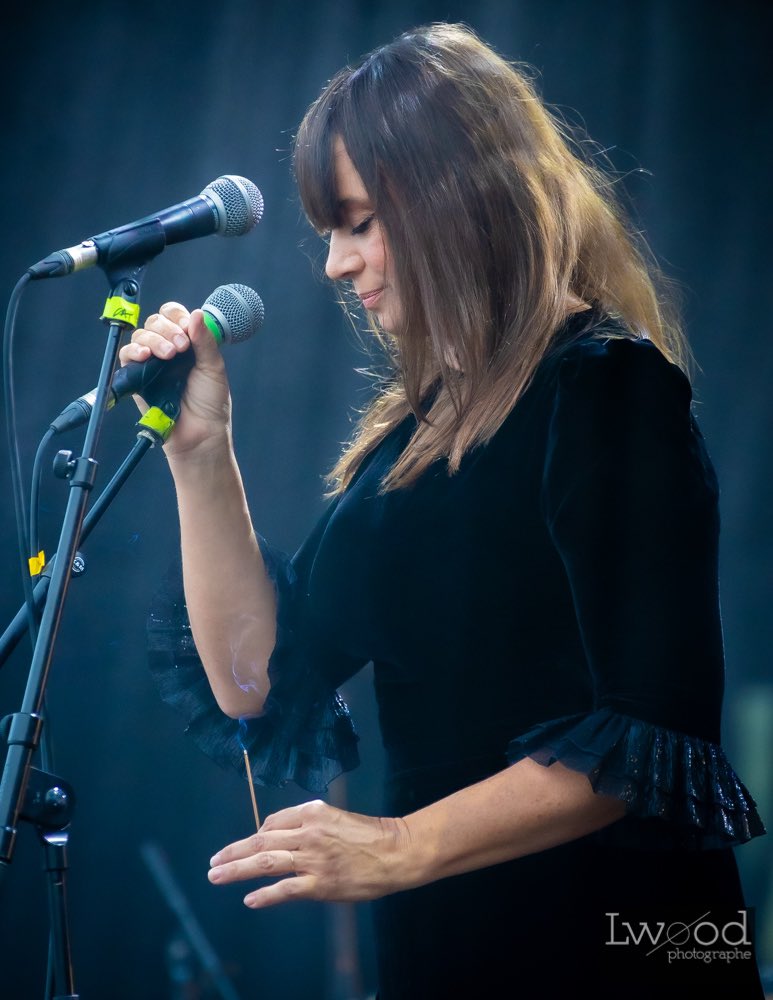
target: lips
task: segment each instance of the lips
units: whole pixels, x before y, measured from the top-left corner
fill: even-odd
[[[363,305],[367,309],[371,309],[381,295],[384,289],[382,287],[362,293],[357,293]]]

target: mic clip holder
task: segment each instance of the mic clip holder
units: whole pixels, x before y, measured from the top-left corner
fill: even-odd
[[[101,267],[106,273],[111,283],[117,283],[114,279],[115,275],[126,276],[127,270],[142,268],[163,251],[166,245],[166,233],[161,222],[155,219],[126,231],[108,232],[84,241],[80,245],[55,252],[27,269],[32,279],[64,276],[94,265]]]

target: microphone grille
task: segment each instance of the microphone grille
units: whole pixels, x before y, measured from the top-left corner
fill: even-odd
[[[243,235],[253,228],[261,220],[264,207],[262,194],[255,184],[246,178],[235,175],[224,175],[209,183],[201,193],[209,198],[216,204],[219,220],[218,232],[225,236]]]
[[[213,315],[222,330],[222,340],[227,343],[237,343],[248,339],[261,328],[264,318],[264,305],[258,293],[248,286],[241,284],[230,284],[217,287],[208,297],[201,308]]]

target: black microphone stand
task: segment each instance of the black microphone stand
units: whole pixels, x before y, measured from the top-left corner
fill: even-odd
[[[137,434],[137,441],[83,520],[79,543],[84,543],[134,469],[147,451],[156,444],[164,443],[158,434],[142,424]],[[24,603],[0,637],[0,667],[3,666],[27,630],[28,610]],[[56,552],[47,563],[33,590],[34,608],[39,612],[45,604],[57,556]],[[85,562],[82,555],[78,550],[71,566],[71,576],[78,577],[85,571]],[[60,467],[71,460],[71,453],[59,451],[55,462]]]
[[[88,497],[95,483],[97,471],[96,452],[121,338],[125,330],[134,329],[138,317],[140,284],[147,263],[164,248],[162,231],[153,253],[146,246],[143,260],[120,260],[120,252],[105,268],[111,289],[102,318],[109,326],[97,388],[96,398],[86,430],[81,456],[60,461],[60,472],[69,480],[70,492],[62,524],[55,563],[51,573],[21,709],[8,718],[7,753],[0,783],[0,878],[4,876],[12,860],[19,820],[28,820],[37,826],[45,852],[45,867],[49,877],[49,901],[51,913],[51,973],[46,988],[47,1000],[77,1000],[74,986],[66,906],[67,832],[74,799],[71,786],[56,776],[32,768],[32,758],[39,745],[44,721],[41,710],[73,564],[77,553]]]

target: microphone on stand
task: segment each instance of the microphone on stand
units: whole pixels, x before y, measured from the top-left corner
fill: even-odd
[[[77,245],[54,252],[28,269],[27,273],[34,279],[62,276],[94,266],[103,266],[120,257],[126,260],[151,259],[161,252],[166,246],[215,233],[226,236],[244,235],[259,222],[263,213],[263,199],[260,191],[252,181],[236,175],[224,175],[207,185],[199,195],[136,221],[89,238]]]
[[[258,293],[248,286],[241,284],[221,285],[211,293],[202,306],[205,322],[217,343],[239,343],[253,336],[261,328],[264,318],[264,305]],[[193,366],[194,360],[191,348],[169,360],[153,357],[141,362],[133,361],[116,370],[112,379],[107,406],[111,410],[125,395],[142,394],[161,376],[176,375]],[[50,425],[55,434],[70,430],[88,421],[96,398],[97,389],[93,389],[69,404]]]

